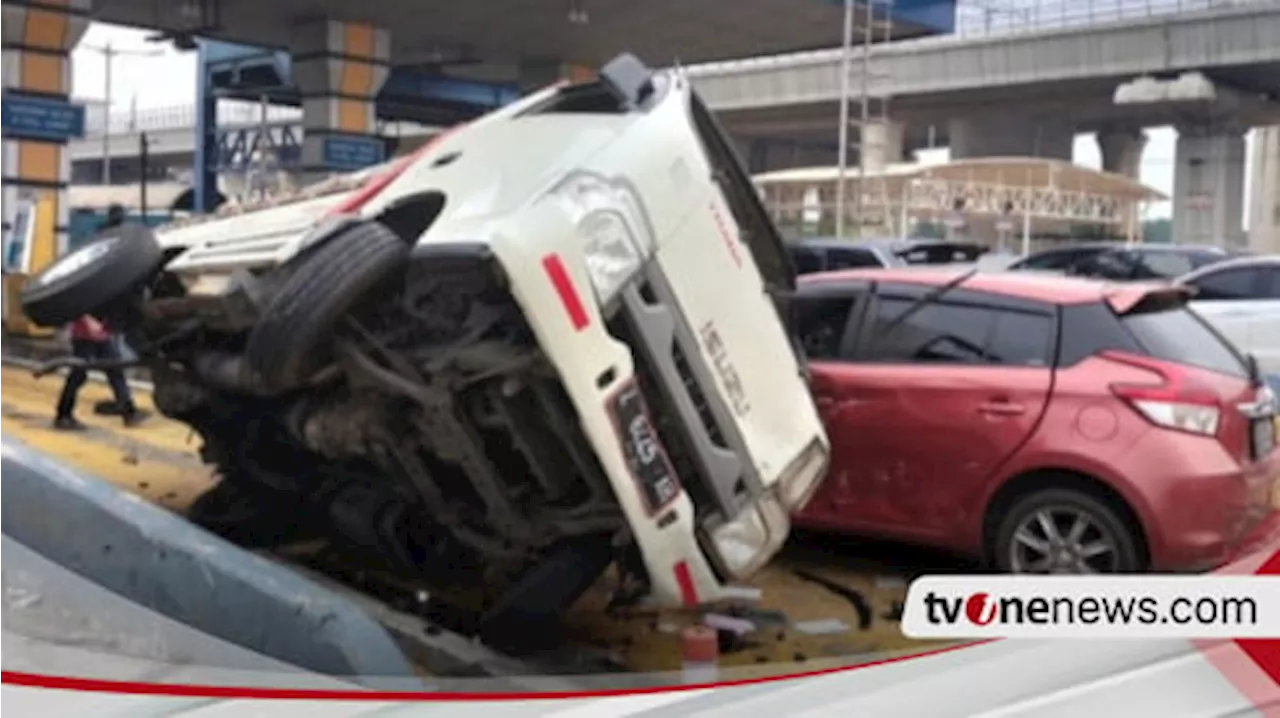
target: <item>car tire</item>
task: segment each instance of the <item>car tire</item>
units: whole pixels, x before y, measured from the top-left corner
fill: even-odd
[[[1014,501],[1001,518],[990,553],[996,568],[1009,573],[1134,573],[1146,570],[1139,529],[1119,511],[1094,493],[1079,489],[1055,487],[1032,492]],[[1070,535],[1077,519],[1088,522],[1078,538]],[[1045,518],[1053,527],[1056,538],[1045,526]],[[1045,557],[1043,562],[1035,560],[1039,555]],[[1096,553],[1106,546],[1106,553]]]
[[[381,223],[369,222],[354,225],[307,250],[267,307],[246,342],[245,359],[250,373],[267,393],[279,393],[296,388],[331,361],[332,355],[328,340],[343,318],[365,297],[403,269],[410,246]]]
[[[29,279],[19,295],[23,310],[31,321],[39,325],[53,327],[64,325],[81,316],[102,312],[130,293],[149,282],[163,262],[163,252],[153,233],[141,225],[127,224],[114,229],[95,241],[59,259]]]

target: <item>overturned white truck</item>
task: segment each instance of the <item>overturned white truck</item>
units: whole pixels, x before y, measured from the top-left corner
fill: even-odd
[[[28,285],[23,304],[33,320],[51,326],[91,312],[122,328],[155,381],[155,405],[202,436],[204,457],[225,479],[194,508],[194,520],[244,543],[264,545],[318,534],[403,578],[477,592],[476,624],[482,632],[556,616],[612,565],[619,566],[619,597],[665,605],[691,605],[720,598],[774,556],[790,530],[789,513],[807,501],[825,473],[830,446],[807,389],[802,358],[785,325],[794,273],[782,243],[725,135],[680,70],[654,71],[625,54],[602,68],[598,81],[552,86],[462,127],[353,186],[303,191],[294,201],[248,211],[228,211],[154,235],[127,225],[51,266]]]

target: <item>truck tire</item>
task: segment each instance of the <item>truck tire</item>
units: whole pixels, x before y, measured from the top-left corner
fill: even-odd
[[[536,650],[555,633],[563,613],[583,595],[600,577],[614,560],[614,550],[609,535],[576,537],[559,544],[507,589],[502,597],[480,618],[479,635],[482,642],[495,649],[517,654]]]
[[[142,225],[126,224],[114,229],[95,241],[59,259],[28,280],[21,291],[20,299],[24,313],[36,324],[51,327],[61,326],[83,315],[97,313],[148,282],[163,262],[163,252],[151,231]]]
[[[187,519],[195,525],[243,547],[256,548],[272,547],[311,538],[317,534],[312,516],[305,510],[298,510],[301,499],[225,478],[195,499],[186,512]]]
[[[249,371],[261,387],[269,393],[281,393],[297,387],[332,360],[329,339],[345,315],[363,298],[403,269],[409,250],[408,244],[381,223],[369,222],[355,225],[332,236],[300,257],[299,263],[267,307],[246,342],[245,357]]]

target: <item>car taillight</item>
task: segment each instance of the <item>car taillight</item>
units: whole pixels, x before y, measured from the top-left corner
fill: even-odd
[[[1197,382],[1179,365],[1125,352],[1107,351],[1101,354],[1107,359],[1152,372],[1158,379],[1158,383],[1112,383],[1109,388],[1115,395],[1124,400],[1147,420],[1161,427],[1207,436],[1216,436],[1221,418],[1221,401],[1213,390]]]

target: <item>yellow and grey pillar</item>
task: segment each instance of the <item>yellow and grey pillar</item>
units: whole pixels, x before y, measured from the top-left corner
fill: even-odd
[[[292,46],[292,75],[302,95],[304,136],[301,169],[306,177],[313,178],[335,172],[352,171],[386,160],[386,141],[377,134],[375,109],[376,97],[389,72],[390,34],[387,30],[363,23],[322,20],[298,26]]]
[[[71,60],[68,54],[88,28],[90,0],[32,0],[21,4],[3,3],[3,144],[2,205],[4,237],[8,240],[13,236],[21,242],[14,252],[6,240],[5,324],[10,331],[29,332],[33,330],[19,312],[15,296],[26,276],[41,270],[67,249],[68,209],[65,192],[71,171],[66,141],[83,134],[84,108],[71,101]]]

